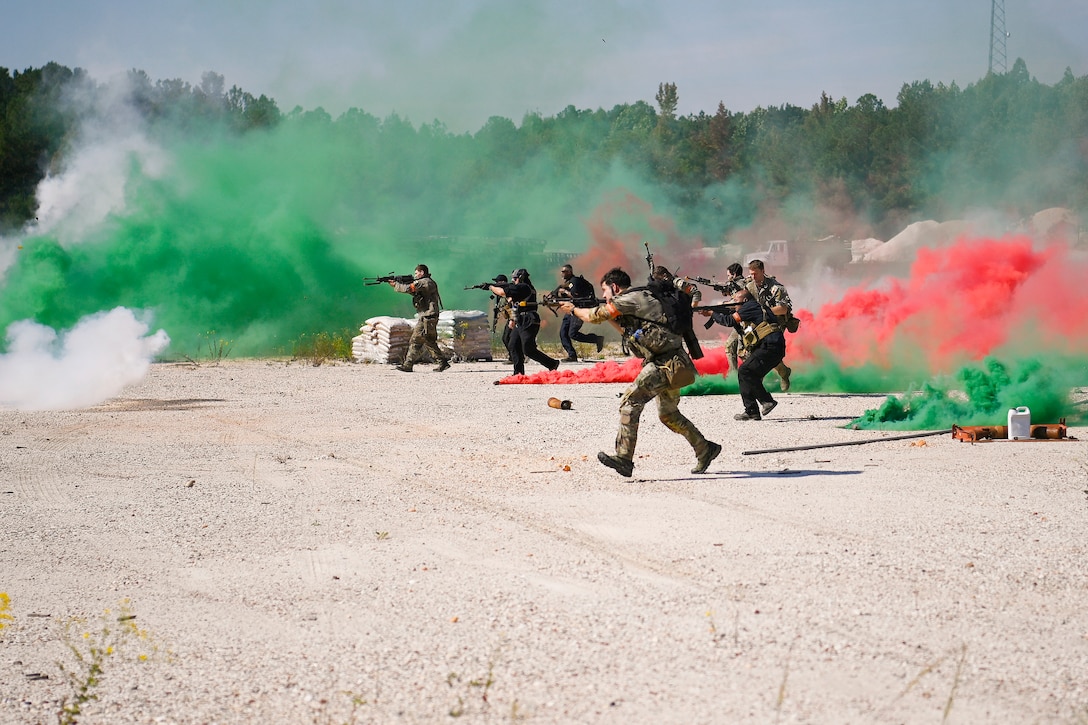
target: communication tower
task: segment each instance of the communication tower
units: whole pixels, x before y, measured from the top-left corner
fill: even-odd
[[[1006,30],[1004,0],[992,0],[989,58],[989,74],[997,73],[1005,74],[1007,70],[1007,55],[1006,42],[1009,35]]]

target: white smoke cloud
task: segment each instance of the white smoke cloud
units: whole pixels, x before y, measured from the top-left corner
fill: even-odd
[[[124,306],[82,318],[74,328],[59,335],[52,328],[27,320],[12,323],[7,329],[8,353],[0,355],[0,406],[26,410],[63,410],[96,405],[120,393],[125,387],[139,382],[146,376],[153,358],[167,346],[170,337],[161,329],[149,336],[149,325]]]
[[[111,216],[124,214],[134,182],[143,178],[160,178],[169,168],[170,155],[148,138],[145,125],[130,104],[129,84],[125,78],[118,78],[113,84],[100,87],[98,95],[91,98],[81,97],[79,90],[70,90],[67,102],[81,112],[83,118],[76,136],[74,150],[64,155],[62,169],[57,173],[49,173],[38,185],[36,195],[38,201],[37,220],[29,229],[30,233],[54,234],[61,244],[69,245],[84,241]]]
[[[60,244],[74,244],[84,240],[110,216],[122,214],[126,209],[127,188],[131,178],[160,177],[167,165],[165,153],[142,135],[110,134],[102,133],[74,153],[68,160],[63,173],[48,176],[39,183],[37,190],[38,201],[37,222],[31,232],[55,234]]]
[[[52,235],[61,245],[70,246],[94,239],[110,218],[124,215],[136,187],[142,180],[162,178],[169,170],[173,157],[149,138],[146,126],[131,104],[131,90],[128,76],[119,76],[112,83],[98,87],[97,95],[89,95],[84,88],[74,85],[66,89],[65,104],[79,113],[81,120],[72,138],[70,149],[52,161],[55,165],[39,183],[35,193],[38,204],[35,219],[15,235],[0,238],[0,286],[26,240],[36,235]]]

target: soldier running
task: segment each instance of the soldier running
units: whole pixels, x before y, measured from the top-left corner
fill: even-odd
[[[757,259],[749,262],[750,280],[746,286],[753,299],[759,303],[765,310],[773,313],[768,321],[777,331],[786,330],[786,324],[792,313],[792,303],[785,287],[773,277],[766,275],[764,263]],[[781,390],[786,393],[790,387],[790,377],[792,370],[781,359],[774,368],[781,378]],[[783,357],[785,353],[785,344],[783,336]]]
[[[559,269],[562,280],[559,286],[554,290],[553,295],[559,300],[571,300],[576,307],[588,308],[595,307],[597,302],[592,284],[580,275],[575,275],[571,264],[565,264]],[[560,331],[560,342],[567,355],[565,362],[577,362],[578,358],[573,343],[575,341],[594,344],[598,353],[602,351],[605,339],[600,335],[591,335],[580,332],[584,321],[571,314],[565,314],[561,322]]]
[[[707,440],[695,426],[679,412],[680,389],[694,382],[697,374],[694,364],[683,346],[683,337],[669,328],[662,303],[646,288],[631,289],[631,279],[628,273],[617,267],[606,273],[600,280],[604,303],[594,308],[576,308],[570,303],[564,303],[560,308],[586,322],[595,323],[609,322],[619,331],[632,353],[644,360],[643,367],[634,382],[623,394],[620,405],[620,425],[615,444],[615,455],[598,452],[598,461],[626,477],[632,476],[640,416],[646,404],[656,397],[659,418],[669,429],[683,436],[693,448],[698,461],[691,473],[703,473],[722,450],[720,445]]]
[[[505,298],[509,301],[513,318],[510,324],[511,332],[509,348],[515,375],[525,375],[525,358],[534,360],[549,370],[556,370],[561,363],[539,350],[536,340],[540,327],[540,319],[538,311],[537,291],[531,282],[527,269],[519,268],[511,273],[511,281],[506,284],[495,284],[490,286],[491,293]]]

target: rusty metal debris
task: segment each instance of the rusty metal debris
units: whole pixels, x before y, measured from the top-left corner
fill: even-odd
[[[1008,440],[1008,426],[963,426],[953,425],[952,434],[955,439],[968,442],[984,442],[996,440]],[[1059,424],[1031,424],[1030,429],[1030,438],[1022,439],[1014,439],[1019,441],[1032,440],[1062,440],[1077,441],[1077,438],[1069,436],[1065,418],[1061,418]]]

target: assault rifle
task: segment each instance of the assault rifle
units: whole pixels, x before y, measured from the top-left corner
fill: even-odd
[[[393,282],[401,284],[408,284],[414,281],[414,275],[396,275],[391,273],[387,275],[376,277],[364,277],[364,284],[370,286],[384,284],[389,282]]]
[[[559,306],[565,303],[571,303],[577,308],[592,308],[597,306],[598,302],[597,297],[575,298],[568,296],[559,296],[554,291],[543,294],[540,303],[550,309],[557,318]]]
[[[692,276],[687,276],[684,278],[688,281],[708,286],[720,293],[726,295],[731,295],[742,288],[738,283],[731,281],[724,284],[720,284],[704,277]]]
[[[491,330],[492,334],[496,333],[498,316],[500,309],[499,300],[499,296],[492,294],[490,296],[493,301],[492,310],[492,321]],[[496,286],[497,282],[485,282],[477,284],[466,286],[462,289],[469,290],[477,289],[484,290],[489,290],[491,286]]]
[[[648,267],[649,276],[648,280],[652,282],[654,278],[655,265],[654,264],[654,257],[649,248],[648,242],[643,242],[646,250],[646,257],[645,257]]]
[[[732,313],[743,303],[722,303],[711,305],[702,305],[692,308],[696,312],[707,311],[711,313],[717,312]],[[704,325],[704,329],[709,329],[716,323],[711,315]]]
[[[543,295],[540,303],[549,309],[555,317],[558,317],[558,309],[561,304],[568,302],[573,302],[573,299],[568,297],[560,297],[553,292],[550,292]]]

